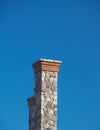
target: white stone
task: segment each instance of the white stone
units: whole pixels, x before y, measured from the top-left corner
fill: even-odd
[[[41,100],[44,101],[44,96],[41,96]]]
[[[46,100],[49,101],[51,100],[50,97],[47,97]]]
[[[41,114],[44,115],[44,112],[42,108],[41,110]]]
[[[40,57],[40,61],[45,61],[58,63],[62,63],[62,61],[58,60],[47,59],[41,58]]]
[[[54,96],[57,96],[57,92],[54,92]]]
[[[53,102],[56,106],[57,102],[57,101],[53,101]]]
[[[42,71],[42,77],[45,77],[45,73],[46,72]]]
[[[44,81],[44,77],[42,77],[42,81]]]
[[[52,109],[48,109],[48,113],[49,115],[53,115],[54,113]]]

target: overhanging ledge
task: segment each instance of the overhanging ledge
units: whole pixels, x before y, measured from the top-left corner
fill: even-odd
[[[34,72],[35,74],[41,71],[48,71],[55,72],[59,72],[59,67],[62,62],[58,60],[44,59],[42,58],[33,64],[32,65],[34,69]]]

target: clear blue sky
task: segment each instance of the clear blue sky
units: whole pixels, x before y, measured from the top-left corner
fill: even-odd
[[[62,64],[60,68],[58,87],[59,89],[58,124],[58,130],[100,130],[100,1],[98,0],[57,0],[32,0],[10,0],[9,2],[5,0],[0,0],[0,130],[28,130],[28,110],[27,103],[26,99],[33,95],[33,91],[34,77],[33,70],[31,64],[41,57],[44,58],[57,59],[62,60]]]

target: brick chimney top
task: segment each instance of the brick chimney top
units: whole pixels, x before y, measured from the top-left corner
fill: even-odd
[[[58,72],[59,71],[59,67],[62,62],[58,60],[45,59],[41,58],[39,60],[33,64],[32,65],[34,69],[35,74],[41,71],[45,71]]]

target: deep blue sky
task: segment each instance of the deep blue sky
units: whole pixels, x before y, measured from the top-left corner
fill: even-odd
[[[0,130],[28,130],[28,110],[27,103],[26,99],[33,95],[33,91],[34,77],[33,70],[31,64],[41,57],[44,58],[57,59],[62,60],[62,64],[60,68],[58,87],[59,92],[58,121],[58,130],[100,130],[100,1],[98,0],[57,0],[38,0],[34,1],[30,0],[11,0],[13,1],[0,0]]]

